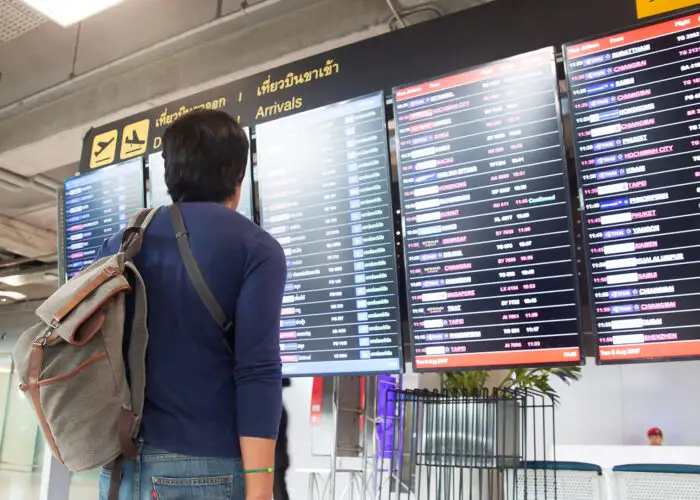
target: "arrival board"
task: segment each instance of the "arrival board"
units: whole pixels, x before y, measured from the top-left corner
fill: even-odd
[[[585,213],[584,220],[598,358],[600,363],[615,363],[655,359],[694,357],[700,356],[700,218],[698,214],[700,207],[700,17],[694,14],[645,27],[567,46],[565,52],[572,107],[577,163]]]
[[[65,197],[64,207],[65,223],[66,275],[70,279],[82,269],[96,260],[97,254],[106,238],[127,226],[131,214],[144,207],[144,189],[143,162],[142,158],[137,158],[64,181]]]
[[[580,362],[579,313],[570,205],[559,114],[554,52],[550,47],[430,81],[395,89],[394,93],[409,303],[409,316],[416,370],[427,371],[473,367],[568,364]]]
[[[149,155],[148,160],[149,180],[148,199],[149,207],[156,207],[168,205],[172,203],[164,178],[165,174],[165,166],[162,152],[157,152]],[[241,186],[241,196],[237,211],[250,220],[253,220],[254,209],[253,211],[252,170],[249,152],[245,176]],[[244,131],[250,141],[250,136],[249,129],[244,126]]]
[[[283,373],[288,376],[400,372],[401,368],[401,344],[388,151],[383,95],[378,94],[338,103],[256,126],[258,183],[262,226],[277,238],[283,247],[288,260],[288,274],[280,327]]]

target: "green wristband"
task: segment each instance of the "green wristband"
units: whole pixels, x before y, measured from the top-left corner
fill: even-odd
[[[268,473],[275,472],[276,468],[274,467],[269,467],[271,468],[258,469],[248,470],[244,470],[244,474],[266,473]]]

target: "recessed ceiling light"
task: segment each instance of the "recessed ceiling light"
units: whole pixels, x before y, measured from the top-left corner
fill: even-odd
[[[12,275],[0,277],[0,283],[13,287],[18,287],[23,285],[26,283],[24,279],[23,275]]]
[[[98,13],[114,6],[122,2],[124,0],[23,0],[23,2],[39,12],[62,26],[66,27],[81,21]]]
[[[27,296],[23,294],[18,292],[8,291],[0,291],[0,301],[5,302],[9,300],[16,301],[23,300],[27,298]]]

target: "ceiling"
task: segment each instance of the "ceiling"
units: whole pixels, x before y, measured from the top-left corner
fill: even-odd
[[[43,16],[27,6],[20,0],[0,0],[0,43],[7,42],[29,31],[46,22],[46,20]]]
[[[33,299],[49,293],[56,283],[46,279],[45,272],[55,260],[57,215],[55,190],[63,180],[77,173],[83,135],[91,128],[235,79],[388,31],[392,14],[385,0],[128,0],[73,27],[63,28],[37,14],[19,0],[0,0],[0,291],[12,288],[1,280],[9,272],[27,272],[34,280],[19,287]],[[491,0],[392,0],[409,24],[424,21],[436,15],[472,7]]]

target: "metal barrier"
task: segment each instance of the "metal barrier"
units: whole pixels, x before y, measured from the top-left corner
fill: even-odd
[[[395,408],[394,430],[385,434],[393,436],[390,457],[376,459],[375,488],[377,500],[462,500],[565,500],[558,493],[558,468],[555,463],[543,476],[528,465],[533,462],[554,461],[555,457],[549,456],[555,448],[554,421],[554,403],[549,397],[535,391],[503,390],[468,392],[394,390],[387,392],[387,406]],[[388,448],[384,442],[382,449]]]

